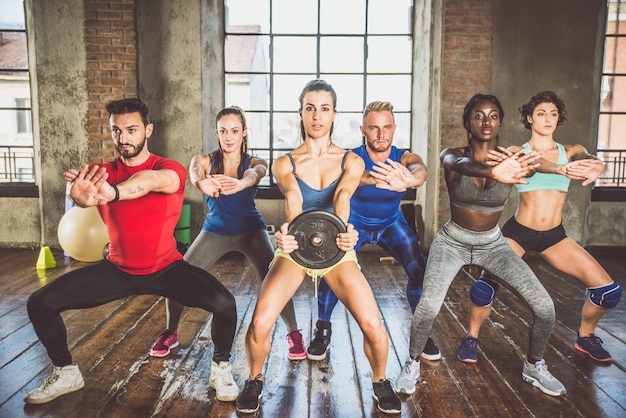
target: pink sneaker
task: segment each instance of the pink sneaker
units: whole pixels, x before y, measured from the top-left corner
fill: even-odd
[[[289,342],[289,347],[288,360],[302,360],[307,358],[306,348],[304,344],[302,335],[299,330],[295,330],[287,334],[287,338]]]
[[[170,350],[178,346],[179,344],[178,338],[176,333],[172,332],[168,329],[164,329],[160,334],[156,341],[153,345],[150,350],[149,355],[155,357],[163,357],[167,356],[170,352]]]

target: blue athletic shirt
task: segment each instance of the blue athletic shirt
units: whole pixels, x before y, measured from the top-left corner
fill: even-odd
[[[236,235],[256,229],[267,229],[266,225],[261,215],[255,205],[255,199],[257,190],[256,186],[246,188],[232,195],[220,195],[217,197],[211,197],[205,194],[205,201],[208,207],[208,212],[202,228],[204,230],[223,235]],[[249,167],[250,161],[250,156],[246,155],[243,168],[243,172]],[[213,167],[214,163],[214,153],[211,162]],[[213,168],[210,173],[213,174]]]
[[[528,181],[528,184],[516,184],[517,190],[520,193],[538,190],[559,190],[567,193],[569,187],[570,179],[563,175],[558,174],[544,173],[536,172],[532,177],[523,178]],[[557,163],[563,165],[569,162],[565,149],[562,144],[556,143],[559,151],[559,155]],[[530,153],[531,149],[530,144],[526,143],[522,145],[526,153]]]
[[[324,210],[330,212],[334,212],[334,196],[336,188],[340,180],[341,176],[334,181],[324,189],[319,190],[311,187],[296,175],[296,165],[291,153],[287,154],[291,162],[293,168],[292,172],[295,176],[301,192],[303,200],[302,212],[313,210]],[[349,151],[346,151],[342,160],[341,167],[342,174],[344,170],[345,161]]]
[[[377,230],[385,228],[393,223],[402,216],[400,209],[400,202],[406,192],[399,192],[378,188],[374,185],[363,185],[358,187],[351,199],[351,210],[349,221],[358,230],[364,229],[373,230]],[[375,163],[370,159],[365,144],[353,149],[353,151],[363,159],[365,163],[365,170],[371,171]],[[400,163],[401,157],[406,152],[391,145],[391,153],[388,159]]]

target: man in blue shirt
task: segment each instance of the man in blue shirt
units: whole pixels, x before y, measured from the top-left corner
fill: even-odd
[[[352,150],[365,161],[365,169],[358,188],[351,199],[351,211],[349,221],[359,233],[359,239],[354,250],[362,248],[366,244],[377,244],[397,260],[403,267],[408,276],[407,285],[407,298],[413,313],[422,295],[424,273],[426,262],[416,234],[400,211],[400,203],[407,189],[420,186],[427,180],[427,172],[423,161],[419,155],[392,146],[393,137],[396,127],[392,103],[375,101],[367,105],[363,114],[363,123],[360,129],[366,140],[365,144]],[[325,360],[328,351],[332,330],[330,318],[338,299],[322,278],[318,292],[318,318],[314,337],[307,350],[307,357],[312,360]],[[441,352],[430,337],[421,357],[430,360],[440,360]]]

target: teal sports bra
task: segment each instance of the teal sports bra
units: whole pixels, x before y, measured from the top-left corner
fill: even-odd
[[[557,190],[567,192],[569,187],[570,179],[564,175],[547,173],[536,172],[533,176],[525,178],[528,182],[528,184],[516,184],[517,191],[520,193],[541,190]],[[563,165],[569,162],[565,149],[562,144],[556,143],[559,151],[559,156],[556,163]],[[526,143],[522,145],[526,153],[531,153],[530,144]]]

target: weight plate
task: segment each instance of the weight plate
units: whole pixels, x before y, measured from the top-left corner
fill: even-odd
[[[290,235],[294,235],[298,243],[299,248],[291,253],[292,258],[299,264],[307,268],[320,269],[326,268],[333,265],[342,258],[345,252],[339,249],[336,244],[336,238],[339,233],[346,232],[346,227],[342,220],[333,213],[321,210],[312,210],[300,214],[290,223],[288,231]]]

